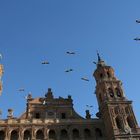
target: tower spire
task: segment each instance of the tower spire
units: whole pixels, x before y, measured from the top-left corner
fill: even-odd
[[[98,62],[102,60],[101,59],[99,52],[97,50]]]
[[[97,69],[95,71],[93,75],[94,75],[97,84],[96,87],[96,91],[95,91],[97,99],[99,106],[99,110],[100,118],[103,119],[104,124],[107,136],[107,140],[114,140],[123,139],[124,137],[127,139],[131,138],[131,136],[132,134],[134,138],[132,139],[135,139],[135,132],[138,132],[138,126],[137,122],[135,118],[135,115],[132,108],[132,101],[128,100],[125,96],[122,86],[121,81],[116,77],[114,73],[114,69],[111,66],[105,65],[105,63],[100,57],[99,53],[97,53],[98,57]],[[140,137],[140,134],[138,134],[138,137]]]
[[[105,66],[105,62],[101,59],[99,52],[97,51],[98,62],[96,63],[97,65],[97,67],[104,66]]]

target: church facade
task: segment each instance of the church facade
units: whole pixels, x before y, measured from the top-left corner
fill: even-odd
[[[86,110],[86,118],[81,117],[78,113],[76,113],[73,107],[73,101],[71,95],[64,99],[63,97],[55,98],[51,89],[49,88],[47,94],[46,92],[45,97],[33,98],[31,94],[28,95],[27,100],[26,109],[24,113],[20,117],[16,118],[13,115],[13,109],[8,109],[8,114],[7,119],[0,119],[0,140],[140,140],[140,129],[134,114],[132,106],[132,101],[128,100],[125,95],[123,90],[121,81],[116,78],[112,67],[105,64],[105,62],[101,59],[99,55],[98,56],[97,67],[93,74],[95,78],[96,82],[96,90],[95,92],[97,99],[99,107],[99,111],[100,112],[96,113],[97,118],[91,118],[89,110]],[[3,73],[3,68],[1,64],[0,74],[0,78]],[[2,91],[2,85],[0,82],[0,91]]]

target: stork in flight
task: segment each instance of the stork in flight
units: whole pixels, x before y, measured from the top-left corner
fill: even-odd
[[[85,77],[82,77],[81,80],[88,81],[89,81],[89,79]]]
[[[140,20],[136,20],[136,23],[140,23]]]
[[[76,54],[75,53],[75,52],[68,51],[65,53],[72,55]]]
[[[64,71],[66,72],[69,73],[67,72],[72,72],[74,70],[72,69],[68,69]]]
[[[140,38],[137,37],[133,39],[136,41],[140,41]]]
[[[47,64],[51,64],[47,61],[43,61],[42,63],[43,65]]]

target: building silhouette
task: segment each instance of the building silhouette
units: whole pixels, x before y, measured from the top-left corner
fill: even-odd
[[[121,81],[115,77],[113,67],[106,65],[104,61],[100,57],[98,53],[98,61],[96,64],[97,68],[94,72],[93,76],[95,77],[96,83],[96,90],[95,92],[97,99],[99,107],[99,111],[100,112],[96,113],[97,118],[91,118],[91,114],[87,109],[85,118],[81,117],[78,113],[76,113],[73,107],[73,101],[71,95],[64,99],[63,97],[55,98],[50,87],[44,97],[38,98],[33,98],[31,94],[28,95],[27,100],[26,109],[24,113],[20,117],[16,118],[13,115],[13,110],[8,108],[8,114],[7,119],[0,119],[0,140],[140,140],[140,129],[137,123],[133,110],[132,106],[132,102],[125,97]],[[0,75],[2,77],[3,69],[1,64],[0,71]],[[0,91],[2,91],[2,86],[0,82]]]

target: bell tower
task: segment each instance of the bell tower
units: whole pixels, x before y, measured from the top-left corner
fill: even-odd
[[[98,58],[98,62],[96,63],[97,67],[97,68],[94,72],[93,76],[95,77],[96,83],[96,90],[95,92],[97,99],[99,107],[99,112],[101,115],[101,119],[103,120],[107,136],[107,140],[139,140],[140,138],[140,130],[137,123],[133,110],[132,105],[132,101],[128,100],[125,96],[122,86],[122,82],[115,77],[114,71],[112,67],[105,64],[105,63],[101,58],[97,52]]]
[[[0,64],[0,96],[2,93],[2,88],[3,90],[2,83],[1,79],[4,71],[3,70],[3,66],[4,65]]]

